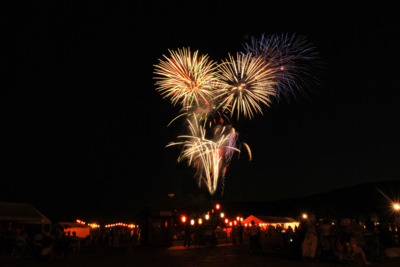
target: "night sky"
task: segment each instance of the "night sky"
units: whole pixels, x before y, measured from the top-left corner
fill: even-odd
[[[153,65],[170,49],[187,47],[209,55],[212,60],[219,61],[243,49],[243,45],[252,36],[286,33],[304,35],[316,47],[324,67],[320,86],[307,91],[307,96],[277,102],[254,119],[234,122],[240,139],[252,148],[253,160],[249,163],[247,153],[236,154],[227,173],[224,195],[220,199],[228,201],[259,200],[276,200],[310,195],[348,186],[377,181],[398,180],[400,176],[399,155],[400,124],[398,115],[399,81],[400,13],[389,6],[381,10],[375,6],[352,9],[341,7],[293,6],[283,1],[275,6],[254,4],[248,1],[235,5],[230,1],[203,1],[196,4],[144,3],[133,1],[98,1],[84,2],[57,1],[49,5],[39,2],[21,4],[15,17],[3,21],[1,59],[7,62],[2,77],[12,82],[2,88],[1,107],[1,148],[2,156],[0,201],[30,202],[50,218],[81,218],[87,220],[128,220],[148,203],[168,203],[168,193],[174,193],[175,203],[194,203],[207,197],[207,192],[197,189],[193,178],[194,170],[176,161],[180,150],[164,146],[185,131],[180,122],[166,126],[179,112],[155,91]]]

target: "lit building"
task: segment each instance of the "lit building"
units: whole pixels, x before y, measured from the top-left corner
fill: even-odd
[[[252,220],[253,221],[262,228],[267,228],[271,226],[275,228],[278,226],[282,227],[284,229],[288,229],[290,226],[293,230],[294,229],[300,225],[300,222],[290,217],[285,217],[265,216],[257,216],[251,215],[242,221],[242,225],[250,225]]]

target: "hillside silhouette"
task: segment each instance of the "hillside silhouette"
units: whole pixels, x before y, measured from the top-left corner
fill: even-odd
[[[387,222],[393,220],[393,216],[394,212],[393,207],[393,202],[399,202],[400,194],[400,181],[388,181],[376,183],[368,183],[339,189],[327,192],[304,197],[277,201],[253,202],[228,202],[224,203],[225,208],[231,212],[238,212],[245,216],[252,215],[288,216],[298,218],[304,213],[314,214],[318,218],[325,218],[338,219],[346,217],[351,218],[367,219],[368,217],[378,215],[380,222]]]

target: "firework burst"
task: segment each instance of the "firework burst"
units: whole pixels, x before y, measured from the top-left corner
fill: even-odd
[[[176,51],[169,50],[170,54],[170,58],[164,55],[164,60],[159,60],[159,64],[155,65],[155,74],[157,75],[156,90],[159,91],[164,98],[170,98],[173,105],[180,104],[187,109],[195,105],[196,106],[209,105],[209,101],[213,98],[213,90],[217,81],[214,74],[215,72],[216,64],[209,60],[207,55],[199,56],[197,50],[192,54],[189,48],[183,48]]]
[[[242,54],[238,53],[236,59],[229,54],[229,59],[222,62],[219,66],[219,71],[217,75],[223,93],[218,96],[222,98],[221,105],[224,108],[231,107],[231,117],[235,111],[239,120],[240,114],[251,119],[257,113],[263,114],[262,109],[262,105],[269,106],[271,97],[275,95],[275,70],[261,57],[255,57],[251,54]]]
[[[274,35],[266,36],[262,35],[259,39],[253,37],[250,43],[244,43],[245,54],[251,54],[255,57],[262,57],[268,63],[270,68],[274,70],[276,86],[276,93],[278,98],[282,96],[289,97],[296,97],[297,93],[304,94],[304,88],[311,88],[313,84],[318,84],[320,74],[322,69],[318,54],[314,46],[308,41],[306,37],[298,35],[280,34],[282,35]]]

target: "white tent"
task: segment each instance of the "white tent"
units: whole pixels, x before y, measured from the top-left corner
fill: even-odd
[[[300,223],[300,222],[290,217],[285,217],[265,216],[257,216],[251,215],[245,219],[241,222],[243,226],[244,225],[250,225],[252,220],[256,224],[262,227],[274,226],[275,227],[279,225],[284,228],[286,229],[290,226],[293,230],[296,226],[298,227]]]
[[[0,222],[9,222],[25,224],[51,224],[51,221],[35,208],[31,205],[27,203],[5,202],[0,202]]]

